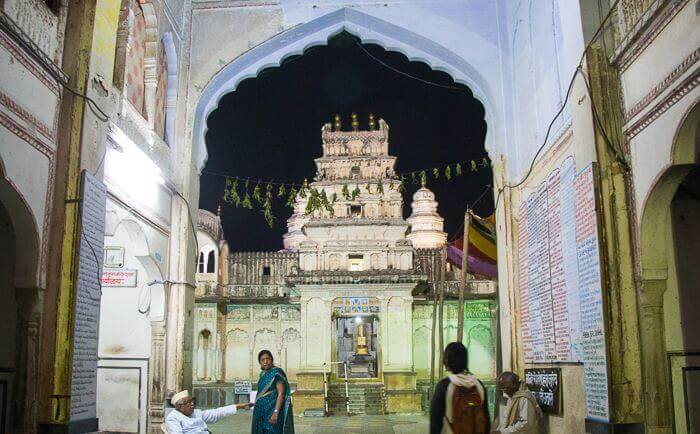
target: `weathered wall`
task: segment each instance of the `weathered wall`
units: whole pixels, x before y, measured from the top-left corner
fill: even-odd
[[[199,336],[204,330],[211,332],[215,344],[207,357],[210,362],[209,371],[213,373],[210,381],[218,380],[233,382],[238,380],[257,381],[259,370],[257,359],[258,352],[266,348],[272,352],[276,365],[284,369],[291,381],[296,381],[296,375],[299,369],[301,336],[300,331],[300,306],[291,304],[257,304],[251,305],[227,304],[222,306],[225,312],[224,330],[217,324],[218,312],[217,304],[200,302],[197,306],[197,315],[195,321],[195,336]],[[195,373],[205,372],[201,365],[204,359],[204,347],[195,346]],[[204,377],[200,376],[193,379],[198,382],[204,382]]]
[[[693,411],[690,399],[683,399],[687,379],[683,379],[683,369],[700,365],[700,361],[690,355],[697,347],[685,345],[684,303],[680,292],[684,261],[688,254],[674,244],[674,228],[682,231],[697,225],[690,213],[686,222],[673,221],[672,200],[688,172],[697,165],[697,136],[698,102],[700,95],[697,65],[700,58],[700,34],[697,30],[700,23],[696,2],[682,0],[665,2],[625,1],[621,8],[620,39],[615,51],[615,63],[619,70],[623,99],[622,132],[631,167],[630,182],[631,187],[632,235],[636,242],[636,282],[638,290],[641,367],[645,384],[643,397],[647,432],[690,432],[686,422]],[[688,236],[686,247],[692,249],[692,236]]]
[[[497,334],[497,303],[487,300],[483,301],[465,301],[464,316],[464,333],[463,342],[467,348],[469,359],[468,369],[483,381],[495,381],[497,373],[496,364]],[[413,368],[419,380],[425,380],[430,378],[430,352],[431,344],[430,339],[432,327],[432,303],[426,302],[413,304],[413,322],[412,326],[413,344]],[[457,316],[458,303],[454,301],[446,301],[444,307],[444,345],[456,341],[457,333]],[[436,350],[435,359],[436,379],[439,368],[439,358],[437,353],[440,349],[437,331],[435,337],[435,346]]]

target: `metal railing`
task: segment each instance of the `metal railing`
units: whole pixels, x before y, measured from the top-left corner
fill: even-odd
[[[340,362],[331,362],[330,365],[326,363],[323,364],[324,384],[324,413],[327,415],[329,412],[329,405],[328,386],[332,369],[332,365],[343,365],[344,376],[345,398],[346,414],[350,415],[349,389],[348,374],[348,366],[347,362],[344,361]]]

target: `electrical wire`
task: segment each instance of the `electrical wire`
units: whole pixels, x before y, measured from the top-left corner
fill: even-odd
[[[571,78],[565,98],[560,108],[550,122],[543,142],[535,154],[528,170],[524,177],[517,184],[505,184],[499,191],[494,206],[494,210],[498,210],[498,205],[502,194],[506,188],[511,189],[516,188],[523,184],[528,178],[532,172],[538,157],[542,151],[546,146],[548,142],[552,127],[556,121],[563,112],[567,104],[577,75],[581,72],[585,82],[585,76],[583,73],[583,64],[586,54],[592,45],[598,38],[606,27],[607,22],[615,11],[620,0],[616,0],[611,6],[608,12],[601,22],[599,26],[584,49],[581,55],[577,66]],[[587,89],[595,117],[598,118],[595,114],[593,99],[591,96],[590,88],[587,83]],[[604,132],[602,124],[598,127]],[[605,132],[603,137],[608,137]]]
[[[491,188],[491,184],[487,184],[485,188],[478,198],[471,205],[467,203],[467,208],[474,208],[483,198],[486,194]],[[448,238],[448,244],[453,242],[459,238],[459,234],[463,231],[464,227],[464,220],[462,220],[460,224],[453,237]]]
[[[377,62],[386,68],[395,72],[401,75],[410,79],[418,81],[425,84],[445,89],[455,90],[462,91],[466,91],[466,88],[448,85],[444,85],[419,78],[397,69],[379,59],[373,55],[364,47],[359,42],[355,41],[355,43],[364,53]]]

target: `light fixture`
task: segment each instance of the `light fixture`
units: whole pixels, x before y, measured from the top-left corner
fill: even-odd
[[[117,127],[112,125],[109,134],[109,141],[112,146],[108,147],[105,162],[105,178],[109,180],[113,187],[123,192],[125,196],[146,204],[154,204],[160,199],[160,186],[165,184],[161,169],[130,137]]]
[[[362,318],[360,316],[356,316],[355,319],[355,323],[359,324],[362,323]]]

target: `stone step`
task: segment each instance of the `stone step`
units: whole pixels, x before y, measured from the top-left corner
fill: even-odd
[[[384,385],[376,383],[350,383],[347,391],[350,414],[369,415],[378,415],[383,414],[384,404]],[[328,390],[329,406],[329,413],[337,415],[343,415],[347,413],[345,384],[331,384]]]

